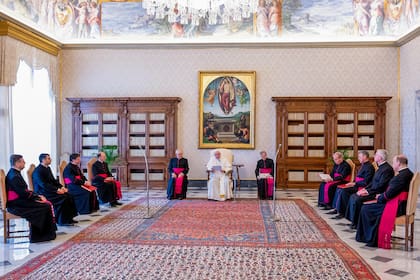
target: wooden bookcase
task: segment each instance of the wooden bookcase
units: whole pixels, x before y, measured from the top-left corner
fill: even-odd
[[[277,161],[277,187],[290,188],[318,188],[320,181],[318,174],[322,172],[328,172],[332,164],[331,158],[334,151],[345,150],[357,164],[357,154],[359,150],[366,150],[373,156],[374,151],[379,148],[385,148],[385,138],[386,102],[392,97],[273,97],[272,99],[276,104],[276,132],[277,146],[281,145]]]
[[[150,187],[156,187],[161,188],[166,187],[167,179],[167,174],[166,170],[169,159],[175,154],[176,144],[177,104],[182,100],[176,97],[142,98],[126,97],[128,98],[67,98],[72,104],[73,133],[72,138],[73,151],[82,154],[82,167],[85,171],[87,161],[98,153],[104,145],[116,145],[119,155],[118,165],[112,167],[124,187],[145,187],[145,169],[144,152],[149,160],[149,173]]]

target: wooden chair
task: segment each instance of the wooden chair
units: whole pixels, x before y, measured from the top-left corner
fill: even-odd
[[[4,243],[7,243],[7,240],[11,238],[20,238],[29,237],[29,230],[23,230],[11,231],[10,226],[10,220],[17,219],[25,219],[21,217],[13,214],[12,214],[7,211],[7,194],[5,180],[6,177],[3,169],[0,169],[0,184],[1,192],[0,190],[1,206],[1,210],[3,215]],[[23,233],[27,231],[27,235],[13,235],[19,233]]]
[[[59,183],[63,186],[65,186],[64,177],[63,175],[65,167],[67,166],[67,162],[63,160],[60,164],[59,167]]]
[[[399,239],[404,239],[405,250],[408,251],[408,244],[409,240],[412,248],[414,244],[414,228],[415,214],[417,206],[418,195],[420,183],[420,177],[419,172],[416,172],[413,177],[410,183],[409,192],[407,201],[406,214],[395,218],[395,225],[405,226],[405,234],[404,238],[393,237]],[[393,242],[396,244],[403,244],[401,243]]]
[[[376,162],[374,160],[372,163],[373,168],[374,166],[375,172],[379,169],[379,168]]]
[[[35,164],[31,164],[28,170],[27,171],[28,184],[28,188],[30,191],[34,191],[34,187],[33,182],[32,175],[35,169]]]
[[[97,158],[95,157],[91,158],[87,163],[87,168],[88,180],[92,182],[93,178],[94,178],[92,169],[93,165],[97,160]]]
[[[356,172],[354,171],[356,171],[356,167],[354,163],[351,159],[346,159],[346,162],[350,165],[351,169],[351,178],[350,182],[353,182],[354,181]]]

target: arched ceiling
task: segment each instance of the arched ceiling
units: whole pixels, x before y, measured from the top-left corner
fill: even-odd
[[[174,23],[169,23],[166,16],[163,20],[146,14],[142,0],[0,0],[0,18],[11,18],[61,43],[66,44],[137,43],[240,43],[283,43],[303,42],[307,43],[332,42],[394,42],[420,27],[419,4],[417,0],[260,0],[257,12],[248,18],[223,23],[222,18],[218,17],[216,24],[209,24],[208,17],[201,18],[198,25],[192,24],[190,19],[185,25],[176,19]]]

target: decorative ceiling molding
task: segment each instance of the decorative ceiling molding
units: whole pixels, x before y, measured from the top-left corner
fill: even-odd
[[[243,49],[264,48],[266,49],[271,48],[343,48],[376,47],[397,47],[395,41],[383,41],[367,42],[360,41],[356,42],[251,42],[213,43],[133,43],[78,43],[80,44],[73,43],[63,44],[63,49],[198,49],[221,48],[245,48]]]
[[[0,36],[8,36],[15,39],[37,48],[50,54],[57,56],[63,45],[51,39],[42,34],[38,34],[34,32],[29,28],[24,25],[19,23],[15,23],[7,20],[0,20]]]
[[[412,40],[420,36],[420,26],[419,26],[410,32],[402,36],[396,41],[396,45],[399,47],[400,47],[406,44]]]

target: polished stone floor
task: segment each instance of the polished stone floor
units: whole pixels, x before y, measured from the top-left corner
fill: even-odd
[[[318,212],[346,243],[353,248],[369,263],[382,279],[420,279],[420,244],[420,202],[417,210],[416,221],[415,236],[414,249],[407,252],[400,246],[391,250],[387,250],[367,247],[363,244],[355,241],[355,230],[349,229],[347,220],[335,220],[331,219],[331,215],[326,214],[327,211],[320,210],[316,207],[317,199],[317,192],[313,190],[282,190],[277,192],[276,196],[282,198],[302,198],[308,202]],[[51,242],[47,242],[32,244],[29,243],[27,238],[16,239],[0,246],[0,276],[20,266],[31,259],[61,244],[94,222],[110,213],[116,209],[105,206],[101,206],[101,211],[90,215],[83,215],[76,218],[79,222],[77,226],[59,227],[57,233],[57,239]],[[139,190],[124,191],[124,196],[123,203],[128,203],[146,195],[145,191]],[[207,189],[195,189],[188,192],[188,197],[193,198],[207,198]],[[236,198],[256,198],[256,191],[243,189],[237,192]],[[158,190],[152,190],[149,197],[164,197],[166,192]],[[28,224],[23,220],[17,220],[14,228],[25,228]],[[397,234],[403,235],[403,228],[397,228]],[[0,230],[0,240],[3,241],[3,227]]]

